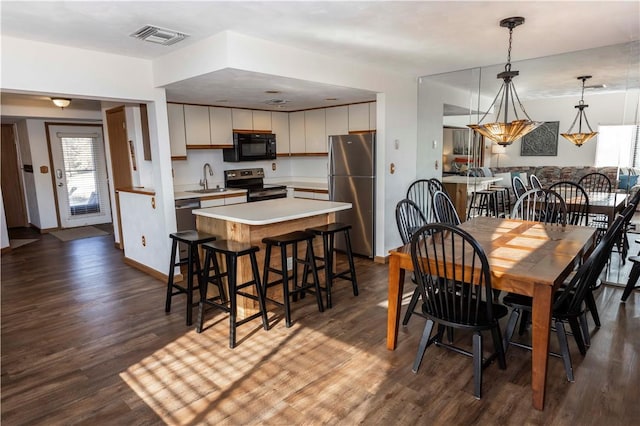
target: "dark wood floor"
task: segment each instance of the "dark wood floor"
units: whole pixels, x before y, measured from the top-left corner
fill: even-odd
[[[508,369],[502,372],[494,364],[485,369],[482,401],[473,399],[471,360],[440,348],[429,348],[418,375],[410,371],[424,321],[417,316],[400,332],[398,348],[394,353],[385,349],[387,267],[358,258],[360,296],[353,297],[348,284],[336,286],[333,309],[319,314],[311,297],[295,303],[292,328],[285,328],[279,310],[271,312],[272,330],[263,331],[259,319],[239,328],[239,347],[228,349],[228,321],[225,315],[210,313],[202,335],[183,324],[183,298],[176,298],[172,314],[164,315],[164,284],[124,264],[111,236],[63,242],[45,234],[39,240],[2,256],[1,285],[1,418],[3,425],[64,424],[340,424],[460,424],[611,425],[638,424],[640,417],[640,293],[634,292],[626,304],[620,304],[621,289],[604,286],[597,295],[603,326],[592,334],[592,346],[584,359],[570,340],[576,383],[567,383],[561,360],[550,358],[546,408],[542,413],[531,408],[530,352],[512,347],[507,355]],[[464,344],[469,337],[459,332],[455,337]]]

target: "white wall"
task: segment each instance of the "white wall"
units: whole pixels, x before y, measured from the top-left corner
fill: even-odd
[[[520,156],[521,143],[519,139],[506,148],[506,154],[500,155],[499,166],[540,166],[544,165],[563,166],[577,166],[594,165],[595,159],[597,136],[580,147],[578,147],[559,135],[557,156]],[[623,92],[608,94],[585,94],[585,101],[589,106],[585,111],[593,130],[597,131],[598,125],[610,125],[623,124],[626,116],[627,123],[633,120],[633,114],[629,114],[629,109],[633,110],[633,105],[629,105],[627,95]],[[527,101],[525,105],[527,112],[532,119],[542,121],[559,121],[559,133],[567,132],[576,115],[577,111],[574,107],[577,103],[575,96],[558,98]],[[583,130],[587,129],[583,122]],[[573,131],[577,131],[577,125]],[[491,156],[490,151],[487,155]]]
[[[0,248],[4,249],[9,246],[10,242],[9,243],[9,238],[6,220],[4,205],[3,200],[2,193],[0,190]]]
[[[33,223],[34,217],[31,213],[32,224],[42,230],[52,229],[58,227],[58,220],[57,220],[53,185],[52,180],[52,172],[49,158],[47,140],[44,120],[26,120],[26,125],[33,168],[33,183],[37,200],[37,215],[38,223]],[[47,168],[47,172],[43,174],[40,170],[43,166]]]

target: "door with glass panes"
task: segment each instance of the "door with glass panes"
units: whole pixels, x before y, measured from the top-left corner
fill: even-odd
[[[61,227],[67,228],[112,222],[111,216],[104,145],[101,126],[84,126],[48,125],[53,168],[53,180],[57,196],[58,212]]]

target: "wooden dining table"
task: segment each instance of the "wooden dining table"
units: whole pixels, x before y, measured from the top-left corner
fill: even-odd
[[[459,226],[470,233],[480,244],[487,256],[490,265],[493,288],[533,297],[532,328],[532,373],[531,382],[533,397],[533,407],[539,410],[543,410],[545,393],[553,296],[555,292],[593,246],[596,240],[596,228],[580,226],[563,226],[516,220],[480,216],[463,223]],[[388,350],[396,350],[405,271],[414,271],[409,244],[390,251],[389,262],[387,345]]]
[[[589,202],[589,213],[596,214],[602,214],[607,215],[609,225],[614,221],[615,215],[624,209],[628,195],[623,193],[595,192],[588,192]]]

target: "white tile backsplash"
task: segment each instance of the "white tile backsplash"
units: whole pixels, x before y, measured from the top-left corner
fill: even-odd
[[[203,165],[208,162],[212,167],[214,174],[213,176],[207,176],[210,187],[220,186],[224,186],[224,170],[246,168],[253,168],[262,167],[265,172],[265,179],[268,180],[284,178],[288,178],[292,176],[292,165],[301,160],[306,161],[306,166],[298,167],[297,170],[308,170],[315,174],[317,169],[319,170],[323,168],[314,164],[318,162],[325,164],[324,177],[326,177],[326,159],[320,160],[314,158],[315,162],[307,162],[308,159],[288,158],[278,158],[274,160],[265,161],[243,162],[234,163],[228,162],[224,162],[222,158],[222,150],[218,149],[212,149],[208,150],[187,150],[187,160],[176,160],[172,161],[172,165],[174,173],[174,188],[198,188],[200,179],[203,177]],[[276,163],[276,171],[272,170],[272,163]],[[307,175],[311,177],[316,177],[312,174]]]

